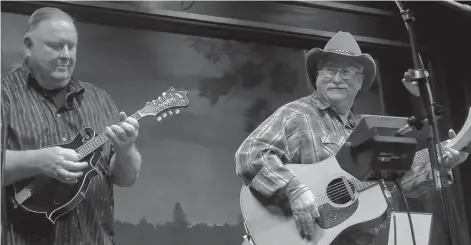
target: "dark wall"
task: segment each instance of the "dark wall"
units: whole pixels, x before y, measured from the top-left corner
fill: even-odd
[[[417,18],[417,26],[419,37],[422,42],[427,43],[436,51],[437,59],[435,65],[437,68],[437,79],[434,83],[442,89],[442,96],[449,106],[446,112],[446,117],[449,121],[449,127],[454,129],[457,133],[463,127],[469,112],[471,104],[471,79],[469,73],[471,66],[471,34],[468,30],[471,23],[471,13],[467,13],[451,8],[446,5],[437,3],[428,5],[416,2],[412,6]],[[467,214],[467,221],[471,220],[471,198],[469,194],[471,191],[471,162],[469,159],[459,167],[460,179],[463,195],[456,197],[463,200],[465,209]]]

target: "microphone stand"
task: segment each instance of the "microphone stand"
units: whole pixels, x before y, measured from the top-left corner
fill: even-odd
[[[435,104],[433,100],[432,94],[428,80],[428,73],[425,69],[417,49],[417,45],[416,36],[413,24],[415,20],[415,18],[409,9],[404,9],[403,4],[396,0],[395,0],[407,29],[411,46],[414,69],[409,69],[405,76],[405,80],[418,85],[422,102],[422,106],[425,108],[427,121],[430,126],[428,136],[428,149],[433,179],[436,189],[441,192],[441,199],[444,210],[444,218],[449,231],[451,245],[454,245],[454,230],[450,221],[449,206],[447,199],[446,189],[443,188],[447,180],[446,173],[441,174],[438,164],[438,157],[442,158],[443,154],[440,145],[437,123],[437,119],[433,105]]]

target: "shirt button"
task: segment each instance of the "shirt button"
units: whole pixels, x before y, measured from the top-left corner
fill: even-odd
[[[65,137],[61,139],[64,141],[64,143],[67,139]]]

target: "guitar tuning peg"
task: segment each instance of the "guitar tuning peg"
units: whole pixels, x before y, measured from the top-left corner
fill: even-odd
[[[164,118],[168,115],[164,112],[162,115]]]
[[[172,115],[173,115],[173,113],[170,109],[169,114]]]
[[[162,119],[159,115],[157,118],[158,119],[156,120],[160,122]]]
[[[175,111],[175,114],[179,114],[180,112],[179,108],[178,110],[177,108]]]

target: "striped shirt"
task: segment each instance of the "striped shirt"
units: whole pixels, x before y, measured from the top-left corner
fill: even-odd
[[[255,129],[241,145],[235,155],[236,172],[248,186],[266,198],[274,196],[279,198],[274,200],[286,199],[293,201],[309,188],[299,181],[293,173],[284,164],[310,164],[322,161],[337,153],[340,149],[343,143],[353,131],[361,117],[350,112],[346,123],[343,123],[336,111],[316,92],[310,95],[288,103],[278,109]],[[433,186],[433,182],[430,169],[428,164],[420,164],[409,171],[402,179],[404,194],[410,197],[423,198],[427,195]],[[354,235],[350,234],[339,240],[339,244],[344,244],[352,245],[357,244],[368,245],[372,243],[379,231],[386,226],[388,219],[383,224],[374,229]]]
[[[98,135],[103,132],[105,127],[118,122],[118,110],[115,104],[107,93],[91,84],[77,80],[72,78],[66,88],[62,107],[57,107],[51,97],[38,83],[25,65],[21,65],[2,77],[2,96],[8,129],[7,149],[17,151],[38,149],[53,145],[65,144],[73,140],[82,127],[92,127]],[[112,177],[109,164],[114,151],[109,141],[103,147],[97,166],[99,173],[90,183],[86,196],[76,209],[59,218],[54,226],[42,216],[40,217],[25,212],[21,208],[13,209],[9,201],[7,207],[7,218],[13,227],[8,233],[8,245],[14,239],[16,245],[51,245],[114,244],[114,230],[113,226],[114,200]],[[12,187],[8,186],[6,192],[8,201],[12,194]]]

